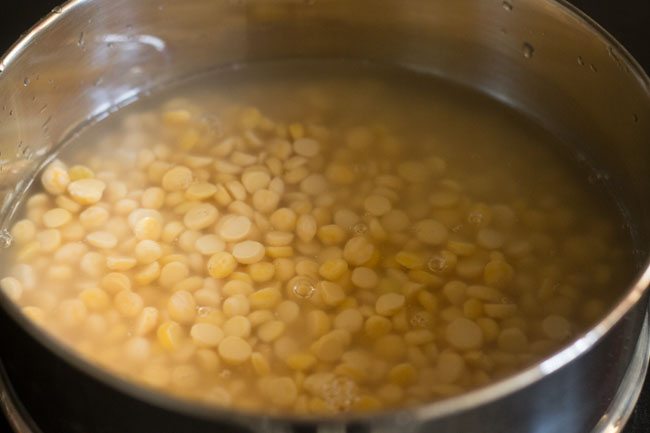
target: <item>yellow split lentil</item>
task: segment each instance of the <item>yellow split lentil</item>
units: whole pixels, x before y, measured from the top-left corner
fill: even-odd
[[[627,245],[616,216],[595,199],[572,168],[550,151],[553,138],[494,101],[447,84],[407,74],[418,92],[401,81],[397,87],[386,80],[406,78],[398,73],[360,68],[324,74],[304,65],[304,75],[280,74],[256,84],[245,80],[256,75],[245,68],[216,91],[194,91],[139,103],[99,125],[99,143],[59,157],[40,172],[40,185],[28,194],[24,208],[11,228],[10,266],[0,280],[1,291],[20,306],[25,315],[100,365],[152,388],[211,404],[265,412],[328,415],[340,412],[371,411],[426,403],[480,387],[511,374],[562,347],[602,316],[617,294],[612,290],[629,276]]]

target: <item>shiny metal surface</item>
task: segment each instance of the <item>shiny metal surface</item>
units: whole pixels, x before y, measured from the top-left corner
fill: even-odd
[[[244,0],[75,0],[56,10],[15,46],[0,62],[0,186],[4,197],[1,226],[6,226],[15,198],[31,174],[70,133],[93,117],[168,82],[221,66],[274,59],[319,57],[353,58],[392,63],[442,76],[482,90],[523,111],[566,140],[583,163],[593,165],[624,205],[636,242],[640,271],[610,315],[564,350],[517,375],[480,390],[420,408],[372,417],[342,418],[321,423],[319,428],[336,430],[354,421],[373,431],[500,432],[583,433],[594,427],[614,396],[634,352],[645,311],[645,294],[650,278],[647,259],[650,234],[650,81],[626,51],[601,29],[566,4],[549,0]],[[111,383],[123,391],[171,410],[207,419],[226,416],[259,431],[289,431],[296,419],[270,419],[203,408],[139,389],[94,368],[51,341],[19,316],[3,296],[2,304],[35,338],[82,370]]]
[[[616,393],[610,406],[600,419],[592,433],[619,433],[623,431],[626,422],[632,413],[642,391],[644,382],[642,379],[646,377],[648,370],[648,364],[650,357],[650,319],[646,313],[643,327],[637,345],[636,352],[631,361],[619,388]]]
[[[34,421],[31,419],[26,410],[18,400],[12,389],[3,366],[0,364],[0,407],[14,433],[43,433],[35,425]]]

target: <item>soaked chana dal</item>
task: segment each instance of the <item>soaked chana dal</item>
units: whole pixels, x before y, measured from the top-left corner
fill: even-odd
[[[422,404],[471,390],[509,375],[558,350],[603,315],[629,276],[631,260],[621,218],[603,187],[588,183],[587,171],[572,163],[558,140],[514,112],[487,97],[434,78],[365,65],[296,63],[250,67],[207,75],[138,101],[85,131],[40,173],[40,183],[28,192],[12,230],[11,264],[1,281],[2,290],[20,306],[24,314],[85,357],[124,377],[175,395],[221,406],[276,413],[321,414],[368,411]]]

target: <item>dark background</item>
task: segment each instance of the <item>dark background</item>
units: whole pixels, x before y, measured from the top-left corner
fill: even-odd
[[[569,0],[575,5],[587,13],[618,39],[631,53],[638,60],[645,70],[650,72],[650,0]],[[54,0],[0,0],[0,52],[4,52],[20,35],[26,31],[41,17],[61,2]],[[650,433],[650,383],[646,383],[639,403],[626,428],[624,433]],[[10,431],[9,427],[0,414],[0,432]]]

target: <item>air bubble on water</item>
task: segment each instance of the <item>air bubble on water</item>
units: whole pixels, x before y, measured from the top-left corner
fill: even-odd
[[[80,48],[84,48],[85,44],[85,36],[84,32],[80,32],[77,42],[77,44]]]
[[[447,260],[443,256],[439,255],[434,255],[436,256],[431,257],[427,263],[427,267],[431,272],[439,273],[443,272],[448,268],[449,264]]]
[[[364,223],[363,222],[359,222],[352,226],[351,231],[356,235],[362,235],[368,232],[368,226]]]
[[[358,398],[358,389],[356,383],[349,378],[339,376],[323,384],[321,390],[321,396],[326,403],[333,409],[338,412],[346,412]]]
[[[215,129],[221,135],[223,129],[223,125],[221,120],[218,116],[211,113],[203,113],[200,118],[201,122]]]
[[[312,297],[314,293],[316,288],[316,284],[314,280],[306,276],[301,276],[293,279],[293,284],[291,289],[295,296],[301,299],[308,299]]]
[[[25,77],[23,81],[23,85],[26,87],[29,86],[30,82],[30,81],[29,77]]]
[[[430,328],[433,324],[431,320],[431,316],[426,312],[421,310],[415,312],[410,315],[409,322],[411,328],[418,329],[425,329]]]
[[[467,218],[467,221],[471,224],[477,226],[481,225],[484,221],[485,217],[482,212],[477,211],[473,211],[475,212],[470,212],[470,213]]]
[[[197,312],[199,317],[204,317],[208,315],[209,315],[212,310],[210,307],[204,306],[202,306],[198,308]]]
[[[533,46],[529,43],[528,42],[524,42],[522,46],[522,51],[525,58],[529,59],[533,57],[535,51]]]
[[[510,11],[514,10],[513,9],[513,5],[510,1],[506,0],[505,0],[502,2],[502,6],[505,10]]]
[[[580,66],[584,66],[585,65],[584,58],[583,60],[582,56],[577,56],[577,62]]]
[[[13,237],[12,236],[6,228],[2,228],[1,230],[0,228],[0,248],[6,248],[10,247],[13,241]]]

